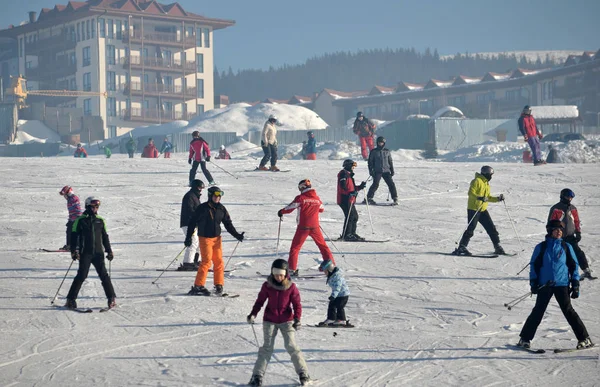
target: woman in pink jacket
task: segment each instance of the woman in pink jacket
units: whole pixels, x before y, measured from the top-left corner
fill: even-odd
[[[249,385],[254,386],[261,386],[266,369],[273,352],[275,339],[279,329],[282,333],[285,348],[290,355],[296,372],[298,374],[301,385],[307,384],[310,380],[306,363],[302,353],[295,341],[295,331],[300,329],[301,325],[300,321],[302,311],[300,295],[297,287],[291,280],[288,273],[288,262],[282,259],[277,259],[272,263],[271,274],[263,284],[256,301],[251,312],[247,317],[247,322],[252,325],[264,302],[268,300],[263,319],[263,325],[264,345],[259,348],[258,356]]]

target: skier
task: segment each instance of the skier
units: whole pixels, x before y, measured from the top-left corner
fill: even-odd
[[[226,151],[226,149],[224,145],[221,145],[218,156],[217,155],[216,159],[220,159],[227,160],[231,159],[231,158],[230,154]]]
[[[133,158],[134,156],[136,145],[136,141],[132,138],[134,137],[130,137],[126,144],[126,147],[129,158]]]
[[[105,154],[106,159],[107,158],[110,158],[112,154],[112,153],[111,149],[107,146],[103,146],[103,150]]]
[[[356,186],[354,179],[354,174],[353,170],[357,164],[352,159],[348,159],[343,162],[343,169],[337,174],[337,204],[342,208],[345,217],[344,228],[341,238],[346,241],[361,241],[365,239],[356,234],[356,227],[358,219],[358,214],[355,208],[356,197],[359,191],[365,188],[366,182],[363,181],[360,185]]]
[[[94,266],[99,276],[106,296],[108,300],[108,309],[116,307],[116,297],[111,280],[105,266],[103,250],[106,252],[106,259],[112,261],[114,257],[111,247],[104,219],[98,215],[98,209],[100,205],[100,200],[94,197],[88,197],[85,201],[85,212],[73,223],[71,242],[71,256],[73,260],[79,260],[79,268],[67,296],[66,308],[73,309],[77,308],[76,300],[81,286],[88,276],[90,265]]]
[[[368,191],[366,201],[370,204],[376,205],[376,203],[373,199],[374,195],[378,188],[382,176],[387,185],[393,200],[393,205],[398,205],[398,200],[396,187],[392,179],[394,175],[394,170],[393,161],[389,150],[385,146],[386,141],[384,137],[381,136],[377,138],[377,147],[371,150],[369,154],[368,163],[369,173],[373,178],[373,182]]]
[[[560,220],[550,220],[546,226],[547,234],[544,242],[537,245],[534,249],[530,263],[530,278],[531,294],[537,294],[535,306],[526,321],[520,333],[521,338],[517,345],[530,349],[530,344],[542,319],[551,298],[555,297],[564,315],[578,340],[577,349],[587,348],[594,345],[589,336],[585,326],[571,304],[570,298],[575,299],[579,297],[579,280],[578,263],[573,248],[561,239],[563,234],[563,225]]]
[[[141,157],[144,158],[158,158],[159,154],[158,150],[155,145],[154,142],[153,138],[149,138],[148,140],[148,144],[144,147]]]
[[[200,199],[201,193],[205,186],[201,180],[197,179],[192,182],[190,190],[185,194],[182,200],[180,219],[180,227],[183,231],[184,235],[187,236],[187,232],[190,221],[195,211],[200,204]],[[191,239],[191,245],[187,247],[184,256],[183,263],[178,268],[179,271],[195,271],[198,269],[199,253],[199,241],[197,237],[196,227],[194,225],[194,230]],[[195,256],[192,258],[192,253]]]
[[[74,157],[77,158],[87,158],[88,156],[87,152],[86,151],[81,144],[77,144],[77,147],[74,153]]]
[[[468,193],[468,206],[467,210],[468,218],[467,217],[468,225],[460,241],[459,246],[453,253],[455,255],[461,255],[468,256],[472,255],[467,249],[468,244],[478,223],[480,222],[488,234],[494,246],[495,254],[505,255],[505,251],[500,244],[499,234],[487,210],[488,201],[495,202],[504,201],[504,195],[495,196],[491,196],[489,182],[492,178],[494,171],[492,167],[488,166],[482,166],[480,173],[475,173],[475,178],[471,181]]]
[[[300,154],[302,158],[302,160],[307,160],[307,152],[306,154],[307,146],[307,141],[303,141],[302,144],[302,146]]]
[[[376,125],[370,120],[364,116],[362,112],[358,112],[355,120],[353,126],[353,132],[359,136],[359,140],[361,145],[361,153],[364,160],[368,160],[368,153],[374,148],[373,139],[374,134],[376,129]]]
[[[263,284],[251,312],[247,317],[247,322],[253,325],[257,315],[266,301],[267,301],[263,319],[263,331],[264,343],[259,349],[257,358],[249,385],[254,386],[261,386],[266,369],[272,355],[277,332],[281,331],[284,341],[284,345],[291,358],[293,365],[302,385],[307,384],[310,380],[306,363],[303,355],[295,340],[295,332],[301,328],[301,322],[302,308],[299,290],[288,276],[288,263],[282,259],[276,259],[271,265],[271,274]]]
[[[315,138],[314,133],[313,131],[309,131],[307,132],[308,140],[306,145],[305,154],[305,159],[308,160],[316,160],[316,142]]]
[[[163,154],[164,152],[164,158],[170,158],[172,149],[173,149],[173,145],[172,144],[167,137],[165,137],[162,145],[160,150],[160,154]]]
[[[270,170],[276,172],[280,170],[276,165],[278,159],[277,146],[277,138],[276,140],[277,130],[276,125],[278,125],[278,120],[274,115],[270,115],[263,128],[261,136],[261,145],[264,155],[257,170],[262,170],[266,171]],[[270,169],[265,166],[270,159]]]
[[[564,241],[570,244],[575,252],[577,260],[583,272],[582,278],[593,279],[597,277],[593,277],[585,254],[578,245],[581,239],[581,226],[577,208],[571,203],[576,194],[570,189],[566,188],[560,191],[560,202],[551,207],[548,218],[548,222],[551,220],[560,220],[565,225],[565,229],[563,232],[563,237]]]
[[[331,294],[328,298],[329,302],[327,314],[327,319],[318,325],[345,325],[348,323],[346,317],[344,308],[347,303],[350,293],[345,279],[339,268],[335,266],[334,262],[330,261],[324,261],[319,265],[319,270],[323,272],[327,275],[327,279],[326,283],[330,286],[332,290]]]
[[[284,215],[292,212],[298,208],[298,224],[290,249],[288,262],[291,277],[298,276],[297,262],[300,250],[307,237],[310,236],[318,247],[321,253],[323,260],[333,260],[332,254],[323,237],[320,226],[319,218],[319,214],[323,212],[324,208],[321,200],[313,188],[309,179],[304,179],[299,182],[298,187],[300,195],[296,196],[292,202],[277,213],[280,218]]]
[[[79,197],[75,195],[71,186],[66,185],[59,191],[59,195],[63,196],[67,201],[68,216],[68,220],[66,224],[66,244],[60,249],[63,250],[70,251],[72,226],[75,221],[82,213]]]
[[[540,147],[540,140],[543,136],[537,127],[534,117],[531,114],[531,109],[529,105],[526,104],[518,121],[519,130],[524,137],[524,139],[530,146],[535,167],[547,163],[542,159],[542,155]]]
[[[210,185],[214,185],[215,183],[212,176],[206,167],[206,162],[210,162],[210,149],[208,144],[200,135],[199,131],[194,131],[192,134],[193,138],[190,144],[188,160],[188,164],[192,165],[189,174],[189,182],[190,186],[195,178],[198,166],[200,165],[203,173]],[[206,155],[205,159],[206,161],[203,160],[203,155]]]
[[[240,242],[244,241],[244,232],[238,233],[233,225],[229,214],[224,206],[220,202],[224,192],[214,185],[208,189],[208,201],[199,205],[193,214],[188,225],[186,238],[184,243],[186,247],[192,246],[192,239],[195,228],[197,227],[198,236],[201,255],[201,262],[195,280],[194,284],[188,294],[193,295],[209,296],[211,293],[205,286],[206,278],[212,262],[214,274],[214,279],[215,291],[217,295],[223,295],[224,275],[224,265],[222,255],[221,222],[230,234]]]

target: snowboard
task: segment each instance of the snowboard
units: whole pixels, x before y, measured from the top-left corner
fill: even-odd
[[[91,308],[78,308],[72,309],[64,307],[66,306],[56,305],[52,305],[58,309],[80,313],[93,313],[93,309]],[[107,307],[105,308],[100,308],[98,311],[101,313],[106,312],[112,309]]]
[[[201,294],[190,294],[186,293],[185,295],[187,296],[198,297],[204,297],[223,298],[236,298],[241,296],[238,294],[234,294],[224,293],[219,295],[211,292],[211,293],[207,295]]]
[[[579,351],[587,350],[596,348],[595,345],[592,345],[592,346],[584,348],[576,349],[578,348],[562,349],[554,349],[554,351],[553,352],[558,354],[559,353],[569,353]]]

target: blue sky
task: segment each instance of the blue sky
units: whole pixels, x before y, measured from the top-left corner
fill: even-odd
[[[227,1],[179,0],[184,9],[210,17],[236,20],[236,26],[215,32],[215,64],[222,71],[230,66],[235,69],[279,67],[284,64],[299,64],[311,57],[330,52],[377,48],[396,48],[415,47],[419,52],[428,47],[438,49],[440,55],[469,52],[529,50],[598,50],[600,46],[600,28],[597,17],[600,13],[600,0],[507,0],[501,1],[479,0],[305,0],[298,2],[279,0],[231,0]],[[56,0],[28,0],[14,3],[0,14],[1,29],[27,19],[27,11],[54,7]],[[176,0],[164,0],[160,3],[170,3]],[[57,3],[67,4],[66,0]]]

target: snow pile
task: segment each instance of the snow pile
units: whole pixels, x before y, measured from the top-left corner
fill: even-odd
[[[60,142],[60,135],[55,131],[47,127],[43,122],[35,120],[19,120],[17,124],[17,132],[15,141],[11,144],[24,144],[30,142],[37,142],[41,143],[50,142]]]
[[[578,107],[574,105],[562,105],[558,106],[531,106],[532,114],[535,119],[540,120],[565,119],[575,119],[579,117]]]
[[[600,163],[600,140],[576,140],[565,143],[559,142],[552,142],[548,144],[558,151],[559,160],[563,163]]]
[[[184,132],[189,123],[183,120],[179,120],[161,124],[138,127],[123,135],[113,138],[108,139],[107,141],[115,142],[115,140],[124,137],[129,137],[130,133],[135,138],[141,136],[155,136],[158,138],[155,141],[162,138],[166,135],[176,133]]]

